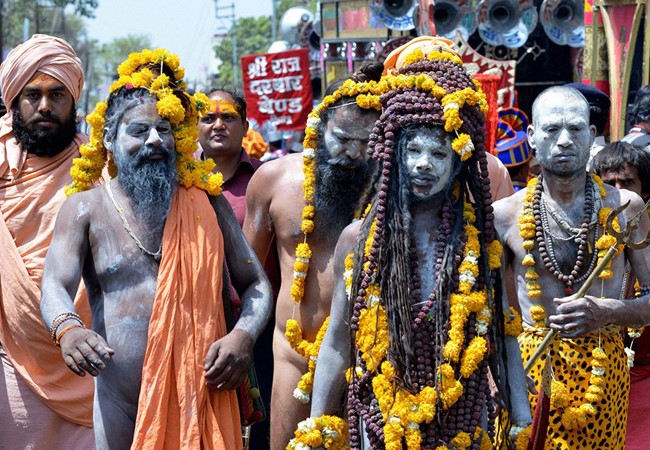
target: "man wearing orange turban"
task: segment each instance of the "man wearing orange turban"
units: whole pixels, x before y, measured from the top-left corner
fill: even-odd
[[[93,383],[91,377],[79,379],[61,363],[59,351],[53,344],[40,316],[40,285],[45,255],[51,241],[55,217],[65,197],[62,188],[71,182],[69,171],[73,158],[79,156],[79,145],[86,139],[76,132],[76,105],[80,97],[84,79],[81,62],[70,45],[61,39],[45,35],[36,35],[12,50],[0,67],[0,87],[8,112],[0,121],[0,255],[0,406],[0,424],[2,448],[59,449],[79,448],[90,449],[95,447],[92,426]],[[89,314],[85,293],[76,296],[79,314],[88,318]]]

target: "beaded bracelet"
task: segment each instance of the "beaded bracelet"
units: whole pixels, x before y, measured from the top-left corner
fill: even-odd
[[[51,325],[49,330],[52,341],[56,344],[57,343],[56,334],[57,328],[67,320],[75,320],[79,322],[83,327],[83,323],[81,317],[77,313],[73,312],[65,312],[56,316],[53,321]]]
[[[57,335],[55,341],[55,345],[60,348],[60,341],[63,336],[69,331],[74,328],[85,328],[85,327],[82,322],[79,324],[73,324],[66,327]]]

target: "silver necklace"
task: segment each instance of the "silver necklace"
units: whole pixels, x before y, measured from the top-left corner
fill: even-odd
[[[572,227],[565,219],[561,217],[558,211],[548,205],[546,200],[542,195],[541,204],[543,215],[546,213],[550,214],[554,221],[559,225],[560,229],[568,235],[567,237],[557,236],[551,232],[550,227],[545,231],[552,237],[558,240],[565,241],[572,240],[576,241],[579,238],[581,231],[579,227]],[[600,199],[599,192],[596,192],[596,187],[593,187],[594,191],[594,208],[592,212],[591,220],[588,226],[589,233],[594,229],[598,220],[598,211],[600,208]],[[548,224],[548,219],[546,219],[546,220]]]
[[[109,196],[113,204],[121,218],[125,229],[140,249],[146,254],[153,257],[156,261],[160,261],[162,254],[162,240],[159,248],[157,252],[152,252],[145,248],[145,247],[133,231],[126,217],[124,208],[121,206],[115,197],[112,190],[110,186],[110,182],[106,182],[105,185]]]

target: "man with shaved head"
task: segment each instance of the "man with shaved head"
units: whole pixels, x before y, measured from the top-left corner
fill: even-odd
[[[586,168],[596,129],[589,121],[589,104],[582,94],[574,88],[559,86],[542,91],[533,104],[532,123],[528,128],[528,141],[535,150],[541,167],[541,174],[513,196],[494,203],[495,224],[503,244],[507,262],[512,264],[517,289],[518,305],[522,313],[524,328],[519,340],[523,361],[528,362],[550,329],[558,331],[558,336],[530,370],[539,391],[543,381],[551,389],[548,432],[538,438],[547,440],[546,448],[563,449],[624,448],[629,386],[628,360],[633,359],[633,353],[623,347],[621,327],[641,327],[650,323],[650,298],[647,287],[650,280],[650,252],[619,248],[607,270],[603,271],[584,296],[576,295],[608,249],[616,244],[616,240],[609,232],[606,219],[610,212],[624,204],[630,204],[614,221],[623,229],[634,214],[645,209],[640,195],[604,184],[600,178],[588,175]],[[641,285],[638,299],[621,300],[626,261],[630,263]],[[643,213],[638,227],[629,237],[638,243],[647,236],[650,226],[647,214]],[[537,405],[537,397],[530,396],[531,406]]]
[[[0,264],[0,428],[1,432],[0,447],[11,449],[63,449],[76,448],[91,449],[95,447],[92,426],[93,383],[91,377],[79,379],[60,362],[60,356],[40,318],[40,285],[45,255],[51,241],[55,217],[65,197],[63,187],[71,182],[69,171],[74,157],[79,157],[79,146],[85,138],[76,132],[76,106],[81,94],[84,78],[81,62],[70,45],[61,39],[45,35],[35,35],[30,39],[12,50],[0,67],[0,87],[8,112],[0,120]],[[77,309],[81,317],[90,318],[85,293],[80,292],[77,296]]]

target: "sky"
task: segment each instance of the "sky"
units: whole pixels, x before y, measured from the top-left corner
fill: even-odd
[[[217,66],[212,48],[216,43],[214,36],[222,25],[230,26],[230,20],[216,18],[215,0],[186,0],[182,2],[166,0],[100,0],[93,19],[86,19],[87,29],[90,37],[102,43],[108,43],[114,39],[132,34],[149,36],[153,47],[163,47],[178,55],[182,65],[186,68],[186,80],[205,80],[208,74],[215,71]],[[235,3],[235,17],[255,17],[272,14],[272,0],[216,0],[219,8],[228,7],[219,11],[219,15],[231,15],[230,6]],[[201,89],[200,83],[196,88]]]

